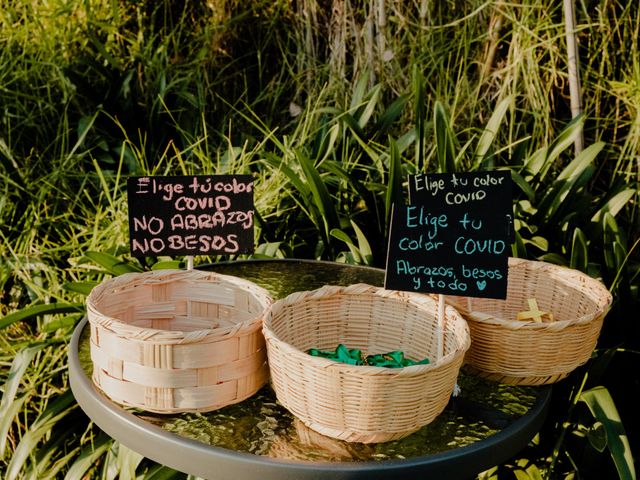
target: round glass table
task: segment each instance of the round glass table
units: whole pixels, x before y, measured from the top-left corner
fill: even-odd
[[[490,467],[506,462],[524,448],[542,426],[549,405],[551,388],[513,386],[488,381],[462,371],[458,379],[459,393],[452,398],[445,410],[435,421],[404,439],[380,444],[361,444],[344,442],[323,436],[307,428],[278,403],[272,390],[267,386],[246,401],[211,412],[161,415],[123,407],[113,402],[94,386],[91,380],[91,365],[87,322],[85,318],[76,328],[69,349],[69,371],[71,388],[79,405],[95,424],[113,438],[149,459],[183,472],[207,479],[354,479],[413,478],[431,476],[450,479],[471,478]],[[267,289],[276,300],[296,291],[318,288],[326,284],[345,285],[356,283],[383,285],[384,270],[329,262],[298,260],[250,260],[206,265],[199,268],[248,279]]]

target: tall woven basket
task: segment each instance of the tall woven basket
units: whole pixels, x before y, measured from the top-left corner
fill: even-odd
[[[505,300],[448,297],[447,302],[453,305],[467,319],[471,333],[472,343],[465,360],[470,369],[481,376],[504,383],[524,385],[541,385],[554,383],[564,378],[590,358],[600,333],[604,318],[610,307],[612,300],[611,295],[602,283],[576,270],[541,262],[510,258],[509,265],[507,296]],[[527,308],[528,299],[534,299],[541,311],[551,312],[554,321],[540,323],[517,320],[517,314]]]
[[[173,413],[191,411],[209,411],[244,400],[259,390],[268,380],[265,343],[261,331],[262,319],[273,301],[266,291],[252,283],[235,277],[194,270],[161,270],[126,274],[103,282],[92,290],[86,302],[91,334],[90,348],[93,365],[93,382],[111,399],[121,404],[159,413]]]
[[[444,354],[439,360],[435,358],[437,350],[437,302],[433,297],[387,290],[363,284],[346,287],[326,286],[314,291],[293,293],[284,299],[275,302],[265,320],[263,329],[266,341],[273,388],[280,403],[311,429],[325,435],[347,441],[369,443],[390,441],[407,436],[430,422],[443,411],[452,393],[465,353],[470,343],[469,331],[465,321],[452,307],[445,309]],[[338,344],[362,350],[364,355],[400,350],[410,359],[430,358],[431,363],[395,369],[371,366],[354,366],[307,354],[308,349],[334,350]]]

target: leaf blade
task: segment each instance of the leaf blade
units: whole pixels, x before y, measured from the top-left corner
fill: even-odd
[[[85,252],[85,256],[97,264],[103,267],[110,273],[117,276],[126,273],[142,272],[143,270],[138,266],[106,253],[93,251]]]
[[[55,302],[54,303],[33,305],[22,309],[7,315],[0,320],[0,329],[5,328],[14,323],[20,321],[28,320],[42,315],[68,313],[75,313],[84,311],[85,304],[79,303]]]
[[[482,163],[486,160],[486,156],[490,149],[496,137],[497,133],[512,100],[510,96],[501,101],[495,108],[478,141],[474,155],[475,163],[476,168],[480,167]]]
[[[449,119],[442,104],[437,100],[434,109],[434,131],[436,143],[436,153],[438,161],[438,171],[442,173],[450,173],[455,172],[455,153],[453,133],[450,126]]]
[[[620,478],[624,480],[634,480],[636,476],[630,445],[619,414],[612,397],[605,387],[599,386],[583,392],[580,396],[579,400],[585,403],[596,420],[603,424],[607,435],[607,445],[614,462]]]

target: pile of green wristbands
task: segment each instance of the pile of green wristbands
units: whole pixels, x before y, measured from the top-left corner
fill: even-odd
[[[307,353],[313,356],[320,357],[352,365],[362,365],[393,368],[400,368],[408,366],[429,364],[429,359],[427,358],[419,361],[415,361],[405,357],[403,351],[394,351],[382,354],[369,355],[363,358],[361,349],[348,349],[344,344],[339,344],[335,351],[322,351],[318,349],[309,349]]]

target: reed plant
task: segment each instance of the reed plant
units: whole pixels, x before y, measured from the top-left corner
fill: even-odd
[[[0,477],[5,478],[184,478],[181,474],[143,458],[102,434],[84,415],[69,392],[65,346],[83,313],[86,292],[105,277],[183,259],[151,258],[141,262],[129,257],[125,178],[132,174],[251,173],[256,183],[257,246],[253,257],[302,257],[384,266],[390,204],[403,200],[407,173],[501,168],[510,170],[515,183],[514,210],[517,234],[512,254],[571,266],[603,280],[616,298],[592,361],[557,388],[553,409],[543,430],[522,456],[483,474],[483,478],[576,478],[590,470],[635,479],[634,461],[640,454],[634,400],[640,392],[640,379],[630,374],[640,352],[640,331],[632,315],[639,303],[640,60],[638,54],[640,7],[635,2],[592,0],[575,3],[584,115],[571,118],[563,14],[560,2],[350,0],[131,2],[117,0],[0,2],[0,390]],[[571,145],[578,134],[584,135],[586,149],[576,156]]]

